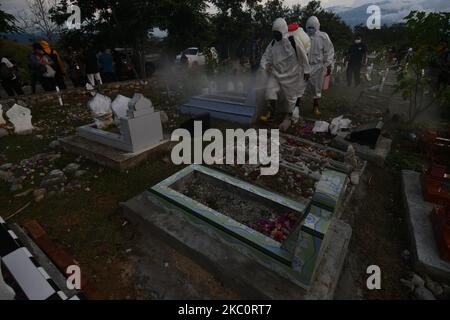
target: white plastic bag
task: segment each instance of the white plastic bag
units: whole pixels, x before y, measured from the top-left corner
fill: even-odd
[[[332,122],[329,129],[332,135],[336,135],[340,132],[344,130],[349,129],[352,122],[352,121],[348,119],[344,119],[343,115],[332,120]]]
[[[92,99],[88,101],[88,106],[91,111],[97,127],[99,129],[103,129],[113,124],[113,112],[111,108],[111,99],[108,97],[101,94],[97,93]]]
[[[46,69],[46,71],[43,75],[43,77],[48,78],[54,78],[56,74],[56,71],[49,65],[45,65]]]
[[[329,126],[331,125],[327,122],[323,121],[316,121],[313,129],[313,133],[325,133],[329,131]]]

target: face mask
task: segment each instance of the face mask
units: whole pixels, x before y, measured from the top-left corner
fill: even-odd
[[[280,41],[281,41],[283,37],[281,33],[282,32],[276,31],[274,31],[273,34],[274,39],[279,42]]]
[[[307,34],[310,36],[314,36],[316,32],[316,29],[313,27],[308,27],[307,30]]]

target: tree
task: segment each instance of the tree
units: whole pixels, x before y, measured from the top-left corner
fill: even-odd
[[[450,35],[450,31],[448,27],[448,22],[450,18],[450,13],[440,12],[433,12],[429,13],[417,11],[413,11],[405,18],[409,42],[415,45],[408,58],[408,62],[399,74],[398,79],[397,90],[401,92],[404,98],[409,100],[410,105],[409,112],[409,120],[414,121],[416,116],[438,101],[447,101],[449,87],[448,83],[438,90],[432,100],[425,103],[424,94],[425,90],[429,87],[431,80],[430,75],[425,71],[431,67],[433,68],[432,63],[439,55],[439,47],[444,40],[448,43]]]
[[[159,8],[159,18],[157,22],[158,27],[168,31],[168,35],[166,43],[170,51],[177,52],[189,46],[199,46],[200,48],[210,46],[213,41],[214,31],[210,24],[209,17],[206,11],[207,5],[204,0],[191,0],[183,1],[172,0],[168,1],[162,1]]]
[[[39,37],[43,37],[52,42],[58,39],[59,35],[61,31],[61,27],[53,21],[51,16],[50,9],[58,5],[59,0],[27,0],[27,9],[22,11],[18,15],[18,19],[23,30],[31,35],[39,34]]]
[[[20,31],[20,28],[16,26],[16,22],[17,22],[16,18],[12,15],[2,10],[0,10],[0,33],[15,33]]]
[[[240,55],[239,50],[244,47],[246,42],[252,38],[254,32],[252,28],[253,15],[257,4],[262,0],[211,0],[210,2],[219,10],[212,19],[212,23],[215,28],[216,41],[220,44],[219,50],[223,58],[228,58],[234,56]]]

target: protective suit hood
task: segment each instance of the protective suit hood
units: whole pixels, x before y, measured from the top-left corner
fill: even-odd
[[[272,31],[276,31],[280,32],[285,38],[288,33],[288,26],[286,20],[282,18],[277,18],[274,22],[273,24]]]
[[[316,31],[320,31],[320,24],[319,19],[315,16],[311,16],[307,21],[306,26],[306,28],[313,27],[314,27]]]

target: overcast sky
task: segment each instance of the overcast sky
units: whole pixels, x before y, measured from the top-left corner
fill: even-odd
[[[378,2],[387,1],[392,3],[389,5],[403,7],[407,6],[416,9],[441,10],[450,10],[450,0],[321,0],[324,7],[338,6],[351,7],[355,7],[367,4],[374,4]],[[27,0],[0,0],[1,5],[1,9],[12,14],[15,14],[27,7]],[[287,5],[299,4],[306,5],[310,0],[284,0]]]

